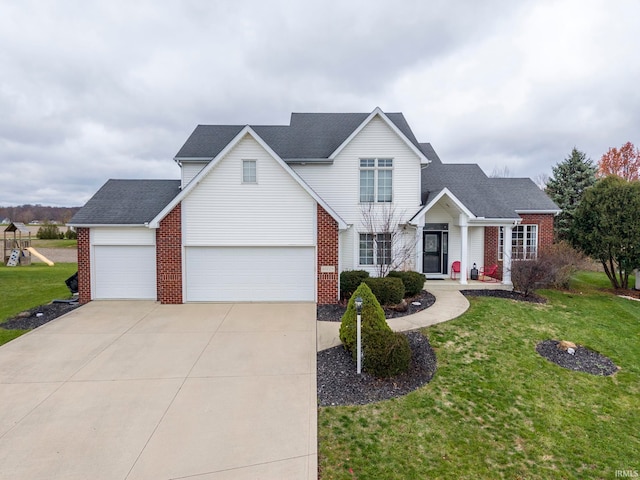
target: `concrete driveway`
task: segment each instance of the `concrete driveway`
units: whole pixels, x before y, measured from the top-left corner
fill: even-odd
[[[92,302],[5,345],[0,348],[0,479],[93,479],[188,479],[203,480],[240,479],[317,479],[316,336],[315,305],[311,303],[277,304],[210,304],[160,305],[154,302]]]

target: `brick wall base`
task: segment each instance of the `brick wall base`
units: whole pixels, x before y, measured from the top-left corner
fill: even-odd
[[[90,252],[90,228],[77,228],[77,252],[78,274],[78,299],[80,304],[84,304],[90,302],[92,298],[91,287],[91,275]]]
[[[157,300],[164,304],[179,304],[183,303],[182,292],[182,269],[181,206],[179,203],[160,223],[159,227],[156,231],[156,254],[157,276]]]
[[[534,224],[538,225],[538,250],[539,252],[545,248],[551,246],[554,240],[554,214],[523,214],[519,216],[522,218],[521,224],[525,225]],[[499,265],[498,274],[498,278],[502,280],[503,268],[503,262],[498,260],[499,234],[499,227],[485,227],[485,234],[484,262],[487,267],[497,263]]]
[[[339,240],[339,232],[337,222],[318,204],[317,212],[317,304],[334,304],[338,302],[339,298],[339,274],[338,270]]]

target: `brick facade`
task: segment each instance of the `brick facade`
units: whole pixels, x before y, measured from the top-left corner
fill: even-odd
[[[181,204],[178,204],[160,223],[159,227],[156,231],[156,254],[157,276],[157,300],[164,304],[179,304],[183,303],[182,292],[182,269]]]
[[[77,228],[77,252],[78,274],[78,294],[79,303],[84,304],[90,302],[92,298],[91,287],[91,274],[90,251],[90,228]]]
[[[339,274],[338,270],[339,240],[339,232],[337,222],[318,204],[317,212],[317,304],[334,304],[338,302],[339,296]],[[325,270],[333,269],[333,272],[323,271],[323,266]]]
[[[554,214],[521,214],[522,221],[522,225],[538,224],[538,252],[552,245],[554,240]],[[485,234],[484,265],[488,267],[497,263],[499,265],[498,278],[502,279],[503,262],[498,260],[499,236],[499,227],[485,227]]]

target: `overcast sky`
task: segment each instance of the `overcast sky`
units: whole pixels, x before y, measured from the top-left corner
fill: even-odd
[[[640,145],[640,2],[633,0],[380,1],[160,0],[50,1],[0,0],[0,206],[34,203],[62,206],[82,206],[108,178],[179,178],[179,169],[172,159],[197,124],[288,124],[290,112],[370,112],[377,106],[387,112],[403,112],[419,141],[432,143],[444,163],[478,162],[488,174],[507,167],[511,176],[537,177],[568,156],[575,145],[596,162],[609,148],[629,141]]]

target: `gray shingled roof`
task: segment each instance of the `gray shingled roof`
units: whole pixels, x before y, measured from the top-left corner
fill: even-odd
[[[422,192],[424,205],[446,188],[472,212],[476,217],[493,218],[518,218],[516,212],[509,204],[505,204],[502,197],[491,184],[490,180],[477,164],[442,164],[432,163],[422,170]]]
[[[505,201],[515,210],[520,211],[560,211],[559,207],[529,178],[489,178],[490,184],[494,184],[494,189],[501,192]]]
[[[73,217],[68,224],[75,225],[129,225],[141,225],[152,220],[180,191],[180,180],[119,180],[109,179],[100,189]]]
[[[438,164],[442,164],[441,160],[435,151],[430,143],[420,143],[419,145],[421,150],[428,160],[433,163]]]
[[[284,160],[307,159],[326,159],[348,138],[351,133],[363,123],[370,113],[292,113],[289,125],[251,125],[252,129]],[[188,158],[214,158],[243,127],[224,125],[198,125],[194,131],[176,155],[175,159]],[[384,113],[419,150],[420,146],[402,113]]]
[[[422,197],[424,206],[446,188],[472,212],[475,216],[493,219],[510,218],[519,218],[517,211],[553,211],[559,209],[542,190],[537,187],[533,181],[527,178],[489,178],[477,164],[445,164],[433,162],[422,170]]]

